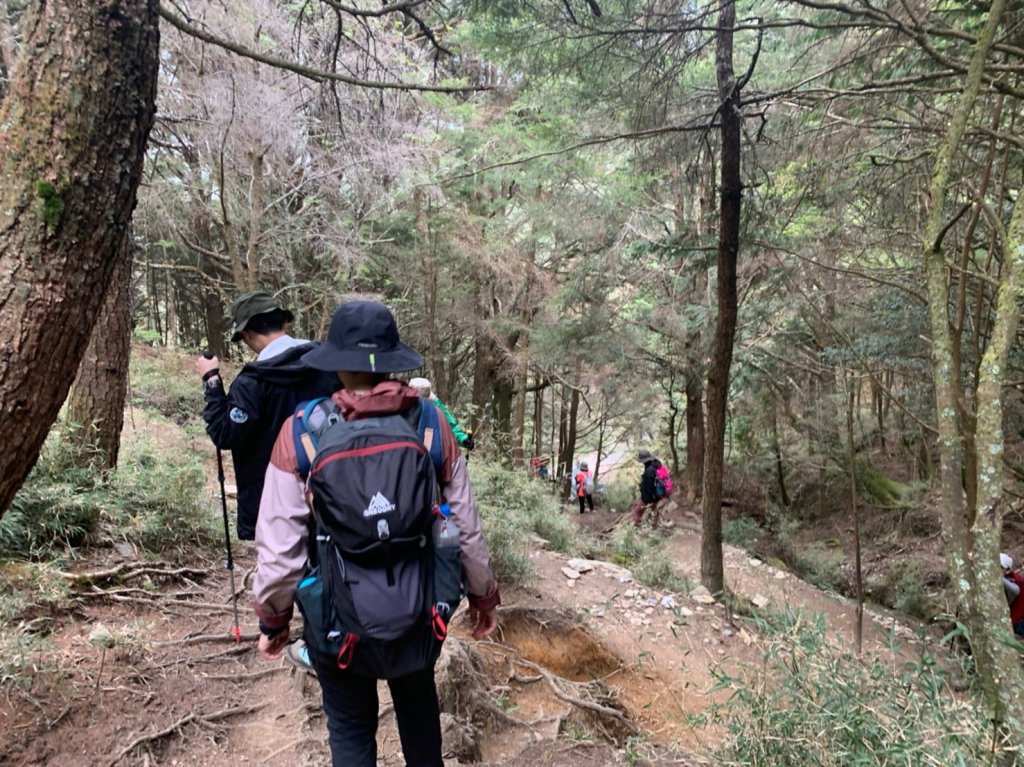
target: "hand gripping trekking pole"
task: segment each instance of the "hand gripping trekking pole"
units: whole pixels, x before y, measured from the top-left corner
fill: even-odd
[[[234,573],[234,566],[231,546],[226,498],[224,469],[221,448],[216,448],[218,476],[222,506],[226,553],[226,567],[229,573],[230,585],[232,602],[233,622],[231,633],[236,642],[240,642],[241,636],[237,606],[237,596]],[[207,350],[202,355],[208,359],[212,359],[213,355],[211,351]]]

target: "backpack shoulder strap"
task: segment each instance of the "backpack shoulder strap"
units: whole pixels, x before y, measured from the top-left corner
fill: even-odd
[[[339,412],[330,398],[320,397],[297,405],[293,415],[292,434],[295,447],[299,476],[304,480],[308,477],[318,446],[318,441],[326,425],[334,422],[331,417]]]
[[[420,405],[420,411],[418,420],[417,433],[429,453],[437,476],[440,477],[444,458],[438,408],[429,401],[421,398]]]

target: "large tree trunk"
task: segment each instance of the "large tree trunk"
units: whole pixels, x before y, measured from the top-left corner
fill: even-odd
[[[703,387],[700,377],[691,373],[687,375],[686,390],[686,407],[685,411],[687,442],[687,459],[684,480],[688,500],[692,503],[703,493],[703,477],[705,450],[703,404]]]
[[[970,531],[973,549],[968,556],[975,586],[970,593],[973,643],[980,665],[986,665],[979,673],[996,721],[1004,724],[1011,730],[1014,742],[1024,742],[1024,674],[1017,651],[1000,636],[1009,633],[1006,606],[997,565],[1006,506],[1004,502],[1004,467],[1003,399],[1009,350],[1015,339],[1020,317],[1020,296],[1024,287],[1024,200],[1019,189],[1004,251],[1004,271],[998,294],[996,316],[991,338],[980,367],[977,395],[978,407],[976,425],[978,506]]]
[[[496,379],[491,400],[492,406],[492,422],[491,439],[498,458],[506,464],[510,459],[512,435],[512,412],[514,392],[514,384],[503,376]]]
[[[481,416],[488,411],[497,381],[496,357],[497,351],[493,339],[487,335],[480,335],[475,339],[474,368],[472,399],[473,404],[471,421],[472,431],[475,438],[479,440],[483,426]]]
[[[954,355],[949,316],[950,299],[942,235],[946,228],[945,203],[954,159],[983,80],[985,62],[1004,12],[1005,0],[993,0],[983,31],[979,35],[963,88],[937,152],[929,192],[931,207],[923,229],[923,252],[929,296],[929,312],[939,441],[942,526],[951,579],[966,610],[976,668],[989,705],[992,721],[1010,730],[1015,743],[1024,739],[1024,702],[1019,694],[1024,678],[1017,654],[1002,639],[1009,630],[998,565],[1003,514],[1003,473],[1002,390],[1009,347],[1014,339],[1020,311],[1017,298],[1024,281],[1024,206],[1017,197],[1004,251],[1004,270],[1000,279],[995,325],[979,371],[977,394],[977,476],[967,478],[977,484],[977,507],[968,506],[964,485],[965,453],[965,425],[958,420],[957,391],[953,381]]]
[[[544,423],[544,416],[543,409],[544,399],[543,397],[544,389],[539,379],[536,383],[534,395],[533,428],[534,441],[533,442],[533,455],[539,457],[544,453],[543,431]]]
[[[518,468],[526,465],[524,454],[526,400],[527,396],[528,372],[528,365],[524,359],[520,364],[517,374],[515,399],[512,429],[512,466]]]
[[[76,435],[81,446],[90,449],[81,456],[89,461],[98,460],[99,468],[113,469],[117,463],[128,377],[132,315],[130,283],[132,243],[127,232],[121,247],[121,257],[117,260],[100,314],[68,399],[67,421],[77,426]]]
[[[25,41],[11,88],[0,110],[0,224],[0,414],[6,439],[0,462],[0,513],[5,510],[37,459],[42,443],[66,396],[104,299],[97,287],[109,282],[134,207],[148,134],[153,121],[159,49],[158,0],[34,0],[24,21]]]
[[[212,354],[222,360],[229,358],[230,349],[226,341],[225,331],[230,325],[229,320],[225,317],[224,304],[219,293],[211,289],[204,289],[202,297],[208,347]]]
[[[741,137],[741,114],[740,85],[733,72],[733,30],[736,15],[735,2],[726,0],[720,13],[716,57],[722,141],[720,226],[717,262],[717,318],[712,356],[708,369],[707,398],[707,420],[703,501],[702,505],[703,527],[701,553],[701,582],[714,594],[722,593],[724,586],[721,528],[721,507],[728,384],[737,318],[737,295],[736,280],[742,188],[740,159]]]

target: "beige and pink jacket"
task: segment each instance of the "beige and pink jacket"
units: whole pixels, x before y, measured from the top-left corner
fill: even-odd
[[[299,474],[290,416],[284,423],[275,442],[265,479],[256,531],[257,565],[253,586],[254,608],[263,626],[272,630],[287,626],[292,616],[295,589],[307,567],[307,539],[310,510],[306,502],[304,482]],[[459,530],[463,568],[468,584],[470,605],[486,611],[500,604],[500,593],[490,565],[490,556],[469,482],[466,466],[451,428],[443,414],[439,419],[444,459],[439,478],[442,501],[451,507],[451,516]],[[334,393],[333,399],[347,420],[404,412],[420,399],[417,391],[397,381],[385,381],[361,396],[345,390]]]

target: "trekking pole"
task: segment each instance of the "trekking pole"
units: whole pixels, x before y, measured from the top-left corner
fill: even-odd
[[[226,499],[224,470],[223,469],[222,451],[217,447],[218,478],[220,487],[225,538],[226,554],[227,558],[226,565],[229,575],[232,598],[233,625],[230,631],[236,642],[240,642],[241,636],[237,605],[237,596],[234,572],[234,566],[230,538]]]
[[[237,596],[234,573],[234,566],[230,538],[225,485],[225,476],[223,466],[222,452],[220,448],[216,447],[219,486],[221,498],[227,560],[226,565],[229,575],[232,600],[233,622],[231,633],[236,642],[240,642],[241,634],[238,616],[237,603]],[[207,350],[202,355],[208,359],[212,359],[213,355],[211,351]]]

